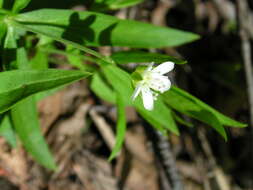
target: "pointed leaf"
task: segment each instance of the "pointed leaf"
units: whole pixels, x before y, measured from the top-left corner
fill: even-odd
[[[155,106],[153,110],[151,111],[146,110],[143,106],[140,99],[135,102],[135,106],[138,112],[154,127],[159,130],[160,130],[164,135],[166,131],[164,130],[168,130],[177,135],[179,135],[179,131],[174,119],[173,118],[171,111],[164,103],[160,98],[155,102]]]
[[[248,125],[234,120],[217,111],[217,110],[206,104],[197,98],[191,95],[187,92],[181,89],[174,87],[172,87],[171,90],[166,93],[166,96],[168,101],[166,102],[173,102],[168,100],[171,98],[173,98],[177,96],[179,101],[183,101],[181,104],[176,107],[178,107],[183,104],[183,102],[187,102],[187,104],[191,104],[194,109],[194,107],[197,109],[201,110],[205,110],[212,113],[216,116],[220,123],[223,125],[234,127],[245,127]],[[190,108],[190,106],[185,106],[185,108],[182,107],[184,106],[181,106],[181,110],[182,108],[185,109],[186,110]],[[174,103],[173,103],[175,108],[176,104]]]
[[[118,9],[126,7],[129,7],[140,3],[144,1],[142,0],[95,0],[91,7],[91,10],[97,11],[112,10]]]
[[[15,148],[17,145],[15,133],[13,129],[13,128],[12,124],[10,120],[9,113],[7,113],[1,116],[4,118],[0,119],[0,136],[3,136],[12,147]]]
[[[134,63],[152,63],[150,62],[160,63],[168,61],[174,62],[176,64],[184,64],[187,62],[164,54],[155,53],[151,53],[142,51],[121,51],[112,54],[111,57],[115,62],[119,64]]]
[[[36,105],[34,98],[35,97],[28,97],[15,106],[11,109],[11,117],[16,131],[23,144],[28,152],[32,155],[35,160],[45,167],[49,169],[56,169],[56,166],[51,154],[48,148],[47,144],[44,139],[41,131],[39,125],[38,115]]]
[[[51,37],[57,40],[64,39],[80,45],[93,46],[102,46],[106,45],[119,46],[123,46],[139,48],[155,48],[177,46],[199,39],[198,35],[170,28],[155,26],[150,24],[129,20],[122,20],[112,16],[91,12],[86,11],[80,12],[69,10],[47,9],[43,9],[26,13],[20,14],[13,18],[19,23],[19,27],[24,27],[25,29],[33,32]]]
[[[86,77],[91,74],[86,72],[80,71],[61,70],[51,69],[46,70],[16,70],[12,71],[0,72],[0,114],[6,111],[9,109],[19,101],[33,94],[43,91],[47,90],[79,80]]]
[[[163,98],[166,103],[172,108],[180,112],[196,119],[205,123],[206,123],[214,128],[219,134],[223,136],[226,141],[227,137],[224,127],[222,126],[224,125],[238,127],[245,127],[246,125],[242,123],[238,122],[227,117],[217,111],[198,99],[186,92],[178,88],[174,87],[173,86],[170,90],[163,94]]]
[[[107,101],[111,103],[116,103],[116,97],[115,92],[111,89],[109,87],[102,79],[98,72],[92,76],[91,88],[94,93],[99,97],[102,99]]]
[[[124,102],[122,98],[125,95],[118,93],[117,94],[117,119],[116,140],[116,144],[115,144],[110,156],[109,159],[110,160],[114,159],[117,155],[121,149],[122,145],[123,145],[126,129],[126,124],[125,107]]]
[[[1,15],[0,13],[0,48],[4,47],[3,46],[4,41],[7,30],[7,26],[4,22],[4,17],[5,19],[4,15]]]
[[[19,12],[23,9],[29,4],[31,0],[15,0],[12,10],[14,13],[18,13]]]

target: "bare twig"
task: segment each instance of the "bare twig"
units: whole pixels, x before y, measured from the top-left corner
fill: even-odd
[[[218,11],[220,15],[225,21],[226,22],[235,22],[236,24],[236,8],[235,3],[229,0],[212,0]],[[244,19],[245,26],[243,27],[248,30],[249,36],[252,40],[253,38],[253,13],[249,11],[249,8],[246,12],[247,16],[247,18],[248,19]],[[245,0],[242,0],[241,2],[244,7],[245,1],[246,3],[246,8],[247,6],[248,8],[247,3]],[[195,0],[195,2],[199,3],[199,0]],[[245,16],[243,12],[243,16],[245,18],[244,16]],[[239,2],[239,0],[236,1]]]
[[[226,0],[213,0],[213,1],[217,8],[221,16],[227,21],[235,21],[236,19],[236,15],[235,6],[232,1]]]
[[[212,174],[215,178],[220,190],[230,190],[231,188],[228,178],[227,178],[222,170],[218,165],[216,161],[215,156],[214,156],[210,145],[207,139],[205,132],[203,128],[200,128],[198,131],[198,136],[201,142],[201,145],[206,156],[210,166],[209,165]]]
[[[252,13],[250,11],[246,0],[237,0],[238,10],[238,16],[240,24],[240,32],[241,42],[242,40],[241,48],[243,56],[244,65],[248,90],[249,103],[250,109],[250,114],[251,134],[251,139],[253,136],[253,86],[253,81],[252,60],[251,49],[250,38],[250,34],[253,40],[253,28],[249,27],[249,23],[253,21]],[[253,153],[251,150],[251,158],[253,158]],[[251,143],[252,146],[252,140],[250,143]]]
[[[179,176],[178,170],[176,166],[176,162],[173,154],[172,151],[170,143],[167,137],[162,134],[158,131],[150,127],[145,128],[148,135],[149,135],[153,145],[154,150],[161,165],[163,169],[167,179],[170,183],[171,187],[172,190],[184,190],[183,186],[180,175]]]
[[[160,156],[165,169],[166,175],[168,175],[171,179],[172,189],[175,190],[183,190],[183,185],[181,181],[181,178],[179,174],[177,169],[175,160],[172,152],[170,143],[166,137],[158,131],[155,130],[156,135],[158,139],[157,146],[157,147],[159,150]]]
[[[250,123],[253,128],[253,81],[252,60],[251,50],[250,37],[250,32],[248,26],[248,22],[250,18],[250,13],[247,2],[246,0],[237,0],[238,10],[238,15],[240,26],[241,47],[241,51],[242,51],[244,65],[246,77],[249,102],[250,110]]]
[[[91,117],[95,123],[97,127],[104,139],[108,147],[112,150],[114,146],[115,142],[116,141],[115,136],[112,129],[108,123],[107,125],[107,123],[103,117],[99,115],[96,108],[98,107],[93,107],[90,111],[89,113]]]

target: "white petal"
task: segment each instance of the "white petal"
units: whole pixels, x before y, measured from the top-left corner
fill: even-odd
[[[162,93],[170,89],[171,85],[171,83],[168,77],[166,76],[161,75],[157,74],[152,74],[152,79],[149,84],[149,87],[156,91],[158,91]]]
[[[141,85],[139,85],[141,84],[137,85],[132,95],[131,99],[134,100],[139,94],[141,90]]]
[[[144,108],[148,110],[152,110],[154,105],[154,100],[152,92],[149,88],[145,86],[146,87],[141,88],[143,102]]]
[[[153,67],[154,63],[155,62],[153,62],[149,64],[145,71],[146,72],[151,71]]]
[[[161,64],[156,67],[151,71],[157,73],[158,73],[162,75],[167,73],[171,71],[171,69],[172,71],[174,67],[174,63],[172,62],[165,62]]]

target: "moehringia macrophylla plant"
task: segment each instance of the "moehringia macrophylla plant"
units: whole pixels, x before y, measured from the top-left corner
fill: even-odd
[[[170,89],[171,85],[171,83],[169,79],[165,74],[173,70],[174,66],[174,62],[164,62],[157,66],[158,67],[153,67],[155,63],[150,63],[149,66],[144,68],[143,66],[138,67],[134,73],[132,75],[135,87],[135,88],[134,92],[132,96],[132,100],[133,100],[141,93],[142,98],[143,102],[144,108],[148,110],[153,110],[154,105],[154,101],[156,100],[159,93],[162,93]]]

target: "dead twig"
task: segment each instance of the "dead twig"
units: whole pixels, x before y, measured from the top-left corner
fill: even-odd
[[[211,172],[211,177],[214,177],[218,185],[220,190],[229,190],[232,188],[228,179],[225,175],[223,171],[218,165],[214,156],[210,145],[207,139],[205,132],[203,128],[200,128],[198,131],[198,136],[201,142],[201,145],[209,163],[209,165]]]
[[[154,151],[157,156],[159,164],[161,165],[166,177],[168,182],[170,183],[171,187],[172,190],[182,190],[184,189],[182,181],[177,169],[176,164],[176,162],[174,156],[172,152],[171,145],[167,137],[162,134],[158,131],[150,127],[145,127],[147,134],[149,137],[149,139],[151,139]]]
[[[115,144],[116,140],[115,136],[112,129],[108,123],[107,125],[107,123],[103,117],[98,114],[97,107],[93,107],[90,111],[89,113],[92,119],[96,125],[96,126],[103,137],[108,147],[112,150]]]
[[[243,59],[245,72],[247,85],[248,94],[250,110],[250,123],[253,128],[253,80],[252,61],[251,49],[250,38],[250,31],[248,27],[248,22],[250,18],[250,13],[247,2],[246,0],[237,0],[238,10],[238,15],[240,26],[240,32],[241,44],[241,48]]]

